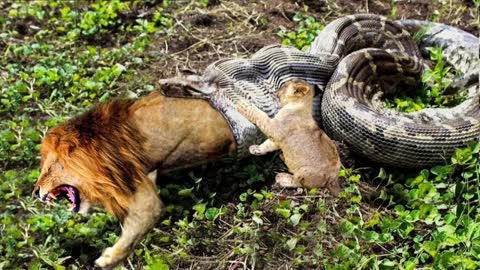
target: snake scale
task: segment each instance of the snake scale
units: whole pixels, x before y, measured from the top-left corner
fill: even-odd
[[[235,103],[242,97],[272,116],[280,109],[276,92],[284,82],[294,78],[303,79],[312,84],[319,90],[314,102],[314,117],[332,139],[345,142],[356,152],[374,161],[384,164],[408,168],[430,166],[443,163],[453,154],[454,150],[478,139],[480,135],[480,89],[478,85],[480,64],[478,38],[462,30],[442,24],[411,20],[391,21],[382,16],[370,14],[358,14],[339,18],[328,24],[319,34],[306,52],[294,48],[277,45],[267,46],[247,59],[221,59],[208,66],[202,76],[192,75],[183,78],[161,80],[160,84],[179,84],[189,87],[191,97],[207,98],[213,106],[222,112],[231,125],[240,154],[247,153],[248,146],[265,139],[259,130],[235,110]],[[381,95],[397,90],[397,83],[416,85],[425,67],[422,54],[426,54],[426,47],[442,47],[445,60],[460,74],[455,82],[455,86],[467,90],[467,99],[454,108],[431,108],[412,113],[402,113],[382,107]],[[419,44],[415,43],[412,35],[419,32]]]

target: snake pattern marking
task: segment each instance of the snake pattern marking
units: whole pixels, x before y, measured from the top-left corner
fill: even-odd
[[[202,76],[193,75],[180,79],[161,79],[160,84],[179,83],[192,89],[192,96],[207,98],[229,121],[237,143],[240,155],[247,153],[249,145],[259,142],[265,138],[258,129],[235,110],[235,103],[242,97],[272,116],[279,110],[279,102],[275,92],[288,80],[300,78],[316,86],[319,92],[314,101],[314,117],[317,121],[333,139],[347,143],[354,151],[376,162],[402,167],[423,167],[443,163],[456,149],[478,139],[480,135],[480,89],[478,85],[480,64],[478,38],[457,28],[437,23],[411,20],[391,21],[381,16],[370,14],[359,14],[339,18],[328,24],[316,38],[308,51],[304,52],[294,48],[275,45],[265,47],[247,59],[222,59],[208,66]],[[412,113],[403,113],[384,108],[380,99],[382,95],[396,90],[398,81],[415,86],[425,68],[422,57],[428,47],[442,47],[445,60],[460,74],[454,84],[468,92],[466,100],[454,108],[431,108]],[[421,32],[419,44],[415,44],[412,34]]]

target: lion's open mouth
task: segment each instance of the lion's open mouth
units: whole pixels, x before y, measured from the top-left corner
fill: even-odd
[[[80,195],[78,189],[70,185],[62,185],[55,188],[45,195],[43,196],[42,201],[49,203],[59,197],[61,198],[65,198],[70,202],[72,211],[77,212],[79,211],[81,202]]]

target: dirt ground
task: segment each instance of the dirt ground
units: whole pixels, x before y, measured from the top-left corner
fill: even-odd
[[[210,1],[207,11],[192,9],[188,6],[181,7],[180,3],[174,20],[180,25],[180,31],[174,36],[167,40],[159,39],[151,54],[160,61],[152,65],[151,75],[157,78],[164,78],[183,73],[193,72],[198,73],[203,71],[206,66],[218,59],[234,57],[245,57],[265,46],[282,42],[277,33],[281,27],[292,31],[297,25],[292,19],[297,12],[303,12],[314,17],[320,22],[325,24],[337,18],[345,15],[363,13],[374,13],[400,19],[434,20],[456,26],[472,33],[478,33],[479,26],[475,21],[476,15],[473,11],[473,1],[451,0],[445,5],[439,0],[401,0],[397,1],[381,0],[341,0],[337,1],[317,0],[296,1],[278,0],[266,0],[262,1]]]

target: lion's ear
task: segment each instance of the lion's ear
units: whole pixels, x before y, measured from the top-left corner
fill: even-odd
[[[57,148],[58,153],[63,156],[69,156],[73,151],[76,147],[76,146],[73,142],[69,141],[64,141],[66,142],[61,142]]]
[[[55,153],[57,158],[61,158],[67,156],[71,153],[78,143],[78,140],[75,135],[67,133],[63,127],[58,126],[49,131],[43,140],[41,145],[41,149],[40,151],[42,156],[42,160],[49,154]]]

